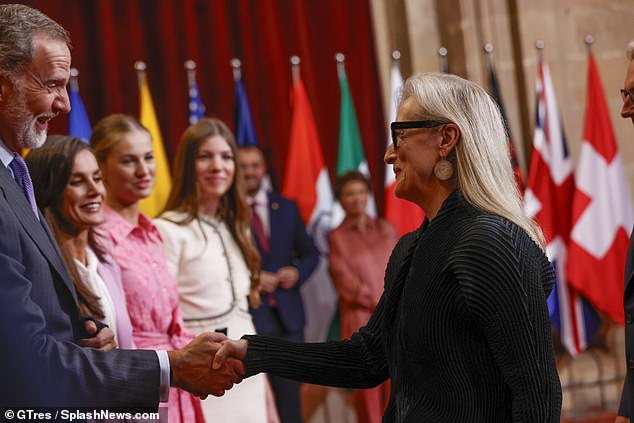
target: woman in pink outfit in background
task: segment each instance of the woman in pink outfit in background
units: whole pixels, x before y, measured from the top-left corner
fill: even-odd
[[[134,117],[118,114],[105,117],[94,127],[90,142],[99,163],[107,191],[104,230],[112,243],[114,256],[121,269],[123,286],[132,325],[134,340],[138,349],[171,350],[181,348],[193,339],[193,335],[185,330],[180,310],[178,294],[175,281],[168,270],[164,254],[161,236],[149,217],[140,211],[139,201],[149,196],[154,186],[156,169],[150,133]],[[168,419],[170,423],[204,422],[199,399],[180,389],[170,388],[168,408]]]
[[[345,218],[339,226],[328,234],[329,250],[329,269],[331,277],[339,296],[341,333],[342,339],[347,339],[368,322],[383,292],[384,274],[389,257],[398,239],[395,228],[385,220],[371,218],[365,213],[370,193],[370,183],[360,172],[352,171],[338,177],[335,184],[335,194],[345,213]],[[354,405],[358,423],[381,423],[384,407],[387,402],[385,384],[374,388],[353,391]]]

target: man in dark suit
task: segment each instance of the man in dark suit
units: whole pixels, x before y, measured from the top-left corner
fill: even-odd
[[[614,423],[622,423],[629,422],[631,417],[634,416],[634,282],[631,280],[634,279],[634,236],[631,236],[631,240],[627,255],[626,262],[624,285],[625,336],[625,343],[627,372],[619,409],[619,416]],[[624,89],[621,91],[623,103],[621,114],[623,118],[630,118],[634,124],[634,39],[629,44],[627,50],[627,55],[629,63],[624,83]]]
[[[251,227],[261,258],[260,288],[262,292],[262,305],[257,309],[251,310],[256,328],[259,334],[274,336],[294,341],[303,341],[305,321],[304,307],[299,288],[308,278],[318,264],[319,254],[307,232],[295,203],[274,192],[266,192],[262,183],[267,171],[262,151],[255,147],[242,147],[240,151],[238,160],[245,177],[253,218]],[[299,382],[269,375],[275,396],[278,412],[283,423],[292,423],[301,422]]]
[[[238,378],[232,368],[213,370],[209,367],[222,336],[209,334],[201,336],[180,351],[132,351],[114,350],[107,352],[81,347],[76,343],[84,336],[84,324],[78,313],[76,292],[65,268],[57,246],[42,216],[35,205],[31,179],[20,153],[23,148],[39,148],[46,139],[49,120],[60,114],[69,112],[70,106],[66,89],[71,63],[69,35],[61,26],[40,12],[22,5],[0,5],[0,163],[0,341],[0,408],[27,406],[82,406],[99,407],[130,406],[157,407],[159,400],[167,400],[170,385],[185,388],[198,395],[221,394]]]

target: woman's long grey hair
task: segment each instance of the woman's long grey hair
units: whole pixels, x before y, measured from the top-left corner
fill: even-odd
[[[480,209],[503,217],[513,222],[523,229],[543,248],[545,244],[543,234],[539,226],[524,214],[520,196],[513,174],[507,136],[499,108],[484,89],[475,83],[450,74],[429,73],[413,75],[405,83],[400,100],[401,104],[412,96],[418,105],[418,118],[451,121],[460,128],[460,137],[455,148],[455,163],[457,170],[457,187],[469,203]]]

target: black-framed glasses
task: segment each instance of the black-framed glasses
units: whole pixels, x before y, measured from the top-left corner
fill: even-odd
[[[624,104],[629,97],[630,103],[634,104],[634,89],[621,89],[620,92],[622,100]]]
[[[417,121],[402,121],[392,122],[390,125],[393,147],[396,150],[398,146],[398,141],[399,131],[406,129],[432,128],[446,124],[447,122],[438,121],[434,120],[421,120]]]

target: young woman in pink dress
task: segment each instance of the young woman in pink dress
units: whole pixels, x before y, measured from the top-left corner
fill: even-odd
[[[133,117],[115,113],[103,119],[94,127],[90,142],[99,163],[107,193],[106,198],[105,221],[103,227],[113,245],[113,254],[122,271],[122,282],[132,325],[134,340],[138,349],[171,350],[181,348],[193,339],[193,335],[184,329],[175,281],[168,270],[164,254],[161,236],[149,217],[140,211],[139,201],[151,195],[154,186],[156,169],[150,133]],[[199,399],[180,389],[170,388],[168,414],[170,423],[204,422]]]

